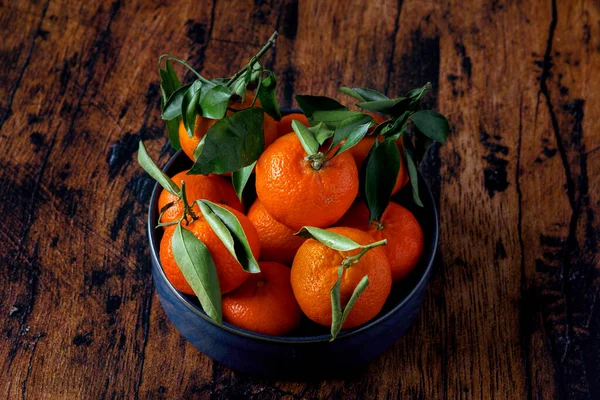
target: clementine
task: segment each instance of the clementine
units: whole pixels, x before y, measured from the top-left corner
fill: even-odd
[[[198,218],[183,228],[190,231],[201,241],[206,245],[215,263],[222,293],[227,293],[239,287],[251,274],[244,271],[239,263],[230,253],[198,210]],[[170,226],[165,229],[160,245],[159,257],[166,276],[175,288],[186,294],[194,294],[174,259],[171,243],[176,226]],[[260,255],[260,241],[256,230],[248,218],[238,211],[228,206],[224,206],[237,217],[248,240],[252,253],[257,260]]]
[[[244,212],[244,208],[237,196],[232,185],[228,180],[217,175],[187,175],[188,169],[174,175],[172,179],[177,186],[181,188],[181,181],[185,182],[187,200],[191,204],[197,200],[204,199],[220,204],[227,205],[240,212]],[[176,221],[182,216],[184,209],[183,202],[174,195],[165,190],[162,190],[158,202],[159,211],[169,203],[175,203],[163,213],[160,222],[164,223]],[[193,208],[194,212],[198,213],[199,209],[197,205],[193,203]]]
[[[332,319],[332,306],[330,296],[330,292],[338,278],[338,269],[345,257],[355,255],[360,251],[341,252],[330,248],[313,239],[308,239],[299,249],[294,259],[291,271],[291,283],[294,294],[303,312],[313,321],[324,326],[330,326]],[[369,277],[369,284],[353,306],[342,328],[352,328],[363,324],[375,317],[381,310],[391,290],[391,276],[389,262],[382,248],[373,248],[364,254],[357,263],[344,270],[340,288],[340,298],[343,310],[358,284],[365,275]],[[367,233],[356,229],[344,227],[328,228],[328,230],[342,235],[362,245],[370,244],[374,242],[373,238]]]
[[[316,170],[311,161],[306,159],[307,155],[296,134],[292,133],[279,138],[268,148],[263,153],[259,159],[256,168],[256,191],[267,212],[279,222],[294,230],[299,230],[302,226],[307,225],[323,228],[335,223],[350,207],[358,192],[358,173],[355,162],[350,154],[342,153],[326,161]]]
[[[281,119],[277,124],[277,131],[278,137],[280,137],[292,132],[293,132],[292,125],[292,120],[296,120],[308,127],[310,126],[308,119],[305,114],[299,113],[293,113],[282,117]]]
[[[369,211],[363,202],[357,201],[337,224],[341,226],[350,226],[368,232],[375,240],[387,239],[388,243],[383,249],[387,255],[390,264],[393,282],[397,282],[407,276],[417,264],[422,254],[424,246],[424,238],[422,230],[418,222],[411,212],[397,203],[390,202],[379,222],[373,222],[369,227]]]
[[[285,335],[297,328],[301,321],[301,311],[294,296],[290,282],[290,269],[283,264],[263,261],[259,263],[261,272],[257,274],[252,274],[239,288],[223,297],[222,302],[223,317],[225,321],[244,329],[268,335]]]
[[[294,231],[282,224],[278,222],[268,214],[261,201],[257,199],[250,208],[247,215],[250,220],[254,225],[258,233],[261,244],[261,260],[270,261],[275,261],[290,266],[294,258],[296,252],[305,239],[294,235]]]

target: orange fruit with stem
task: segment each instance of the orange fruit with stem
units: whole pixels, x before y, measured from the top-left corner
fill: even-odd
[[[321,325],[330,326],[332,321],[332,308],[330,292],[338,278],[338,269],[346,257],[355,256],[359,253],[359,249],[347,252],[343,252],[332,249],[313,239],[308,239],[299,249],[294,259],[291,271],[291,285],[299,305],[308,318]],[[358,298],[343,324],[343,328],[352,328],[363,324],[375,317],[381,310],[391,290],[391,279],[390,266],[383,248],[377,247],[369,250],[354,264],[344,270],[340,287],[340,302],[343,309],[348,302],[358,284],[364,276],[368,276],[369,284],[366,289]],[[356,229],[345,227],[334,227],[327,230],[346,237],[362,245],[372,244],[376,241],[368,234]]]
[[[411,212],[397,203],[390,202],[379,222],[375,221],[369,226],[369,211],[363,202],[357,201],[337,224],[341,226],[348,226],[365,231],[377,240],[387,239],[388,243],[383,249],[387,255],[390,264],[393,282],[396,282],[406,277],[416,266],[422,254],[424,246],[424,239],[423,232],[418,222]]]
[[[302,314],[294,296],[290,282],[290,269],[281,263],[261,261],[259,265],[261,272],[257,274],[252,274],[239,288],[223,297],[222,302],[222,308],[224,320],[238,327],[251,331],[269,335],[286,335],[298,327],[301,321]]]
[[[360,171],[364,163],[366,157],[374,144],[375,138],[372,136],[366,136],[354,146],[349,149],[348,151],[353,157],[359,171]],[[409,179],[408,173],[402,147],[401,138],[396,142],[400,153],[400,167],[395,185],[392,191],[392,195],[397,193],[399,191],[408,183]]]
[[[251,274],[244,271],[239,262],[233,257],[202,215],[199,210],[193,210],[198,218],[188,224],[184,224],[183,228],[189,230],[201,241],[206,245],[214,261],[222,293],[228,293],[239,287]],[[166,227],[160,245],[159,256],[162,267],[168,279],[176,289],[184,293],[193,295],[194,293],[176,263],[174,258],[171,244],[176,225]],[[260,253],[260,241],[256,230],[248,218],[237,210],[227,206],[222,206],[234,214],[239,221],[246,236],[254,258],[259,259]]]
[[[205,199],[220,204],[227,205],[240,212],[244,212],[244,208],[237,195],[230,181],[217,175],[187,175],[188,169],[176,174],[171,178],[178,187],[181,187],[181,181],[185,182],[187,198],[190,203],[193,203],[193,208],[194,212],[199,213],[199,207],[194,203],[196,200]],[[166,223],[179,220],[183,214],[184,208],[182,201],[176,196],[166,190],[162,190],[158,202],[158,206],[159,210],[171,203],[173,204],[163,213],[159,222]]]
[[[302,226],[307,225],[323,228],[335,223],[350,207],[358,192],[358,171],[351,155],[346,152],[331,158],[322,157],[319,161],[307,159],[307,154],[296,134],[290,133],[278,139],[261,154],[256,166],[256,191],[267,212],[278,221],[293,230],[299,230]]]
[[[293,132],[292,125],[292,120],[296,120],[308,127],[310,126],[308,119],[305,114],[299,113],[293,113],[282,117],[281,119],[277,124],[277,131],[278,137],[280,137],[292,132]]]
[[[182,121],[180,121],[179,130],[179,138],[181,147],[184,153],[193,161],[195,161],[194,152],[196,148],[204,136],[208,131],[218,120],[207,118],[197,115],[195,120],[194,133],[192,137],[189,136],[184,126]],[[277,137],[277,121],[265,113],[263,125],[264,137],[264,144],[265,148],[271,144]],[[234,101],[230,101],[229,108],[236,110],[244,109],[251,106],[254,96],[252,92],[247,92],[244,102]],[[257,98],[254,107],[260,107],[260,102]],[[230,116],[233,112],[228,110],[226,114]]]
[[[293,260],[296,252],[305,239],[294,235],[295,232],[277,221],[273,217],[269,215],[261,201],[257,199],[250,208],[247,215],[250,220],[254,225],[258,233],[261,244],[261,260],[278,262],[286,265],[291,266]]]

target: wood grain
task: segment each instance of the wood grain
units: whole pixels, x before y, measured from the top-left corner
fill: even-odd
[[[392,398],[553,398],[592,399],[600,393],[599,233],[600,191],[600,81],[600,9],[595,1],[398,1],[362,2],[202,0],[197,2],[43,0],[24,2],[0,2],[0,183],[0,239],[0,282],[4,295],[0,307],[0,396],[8,398]],[[189,345],[169,322],[153,292],[144,224],[152,183],[132,159],[142,138],[152,156],[165,163],[170,153],[160,115],[156,58],[165,51],[186,59],[209,77],[234,73],[276,29],[281,33],[276,47],[267,57],[267,64],[280,78],[278,93],[282,106],[293,106],[295,93],[317,93],[343,98],[336,90],[339,85],[371,87],[395,96],[430,80],[435,88],[427,103],[449,117],[453,131],[446,146],[430,148],[422,167],[441,209],[441,245],[433,278],[417,321],[404,337],[363,372],[343,380],[284,382],[246,376],[218,365]]]

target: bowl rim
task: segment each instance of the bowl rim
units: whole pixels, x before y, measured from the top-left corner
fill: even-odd
[[[311,343],[325,343],[330,341],[331,336],[327,334],[308,336],[280,336],[261,334],[236,327],[223,321],[221,326],[208,317],[200,307],[193,303],[183,294],[174,287],[166,276],[159,259],[156,242],[157,238],[153,221],[153,217],[156,212],[156,206],[160,190],[159,182],[155,182],[148,211],[147,226],[151,257],[161,278],[165,281],[172,294],[192,312],[207,322],[236,335],[252,339],[274,343],[288,344]],[[342,330],[336,338],[337,343],[347,338],[365,331],[387,319],[404,307],[427,283],[429,274],[432,269],[437,252],[439,236],[439,222],[436,204],[428,184],[423,178],[422,174],[418,170],[418,176],[426,189],[426,194],[432,206],[433,227],[432,236],[432,245],[426,265],[418,281],[405,297],[396,305],[384,314],[379,316],[356,328]],[[181,156],[183,150],[178,150],[169,160],[161,170],[166,173],[177,159]]]

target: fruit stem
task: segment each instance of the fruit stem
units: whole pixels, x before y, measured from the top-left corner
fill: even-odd
[[[321,152],[316,152],[318,153],[310,155],[305,158],[305,159],[311,163],[311,167],[315,170],[320,170],[320,169],[327,160],[326,159],[325,155]]]
[[[188,214],[191,218],[193,222],[197,217],[191,207],[188,203],[186,194],[185,185],[185,181],[182,180],[181,183],[181,198],[180,198],[183,203],[184,207],[184,212],[182,216],[180,221],[186,220],[187,222],[187,216]]]
[[[173,60],[180,63],[186,67],[198,77],[198,79],[205,83],[207,83],[212,84],[212,83],[201,75],[190,65],[185,61],[169,55],[164,54],[166,55],[162,55],[159,59],[159,65],[160,67],[160,62],[162,58],[162,57],[167,56],[167,60]]]
[[[278,32],[274,30],[274,32],[268,41],[258,53],[253,57],[251,59],[249,63],[230,78],[226,86],[228,87],[244,73],[247,69],[252,67],[254,63],[264,55],[268,49],[269,49],[274,45],[276,40],[278,36]]]
[[[383,246],[387,244],[387,239],[384,239],[362,247],[362,249],[357,255],[353,256],[346,257],[342,263],[342,265],[345,269],[350,267],[358,262],[363,255],[373,248]]]

